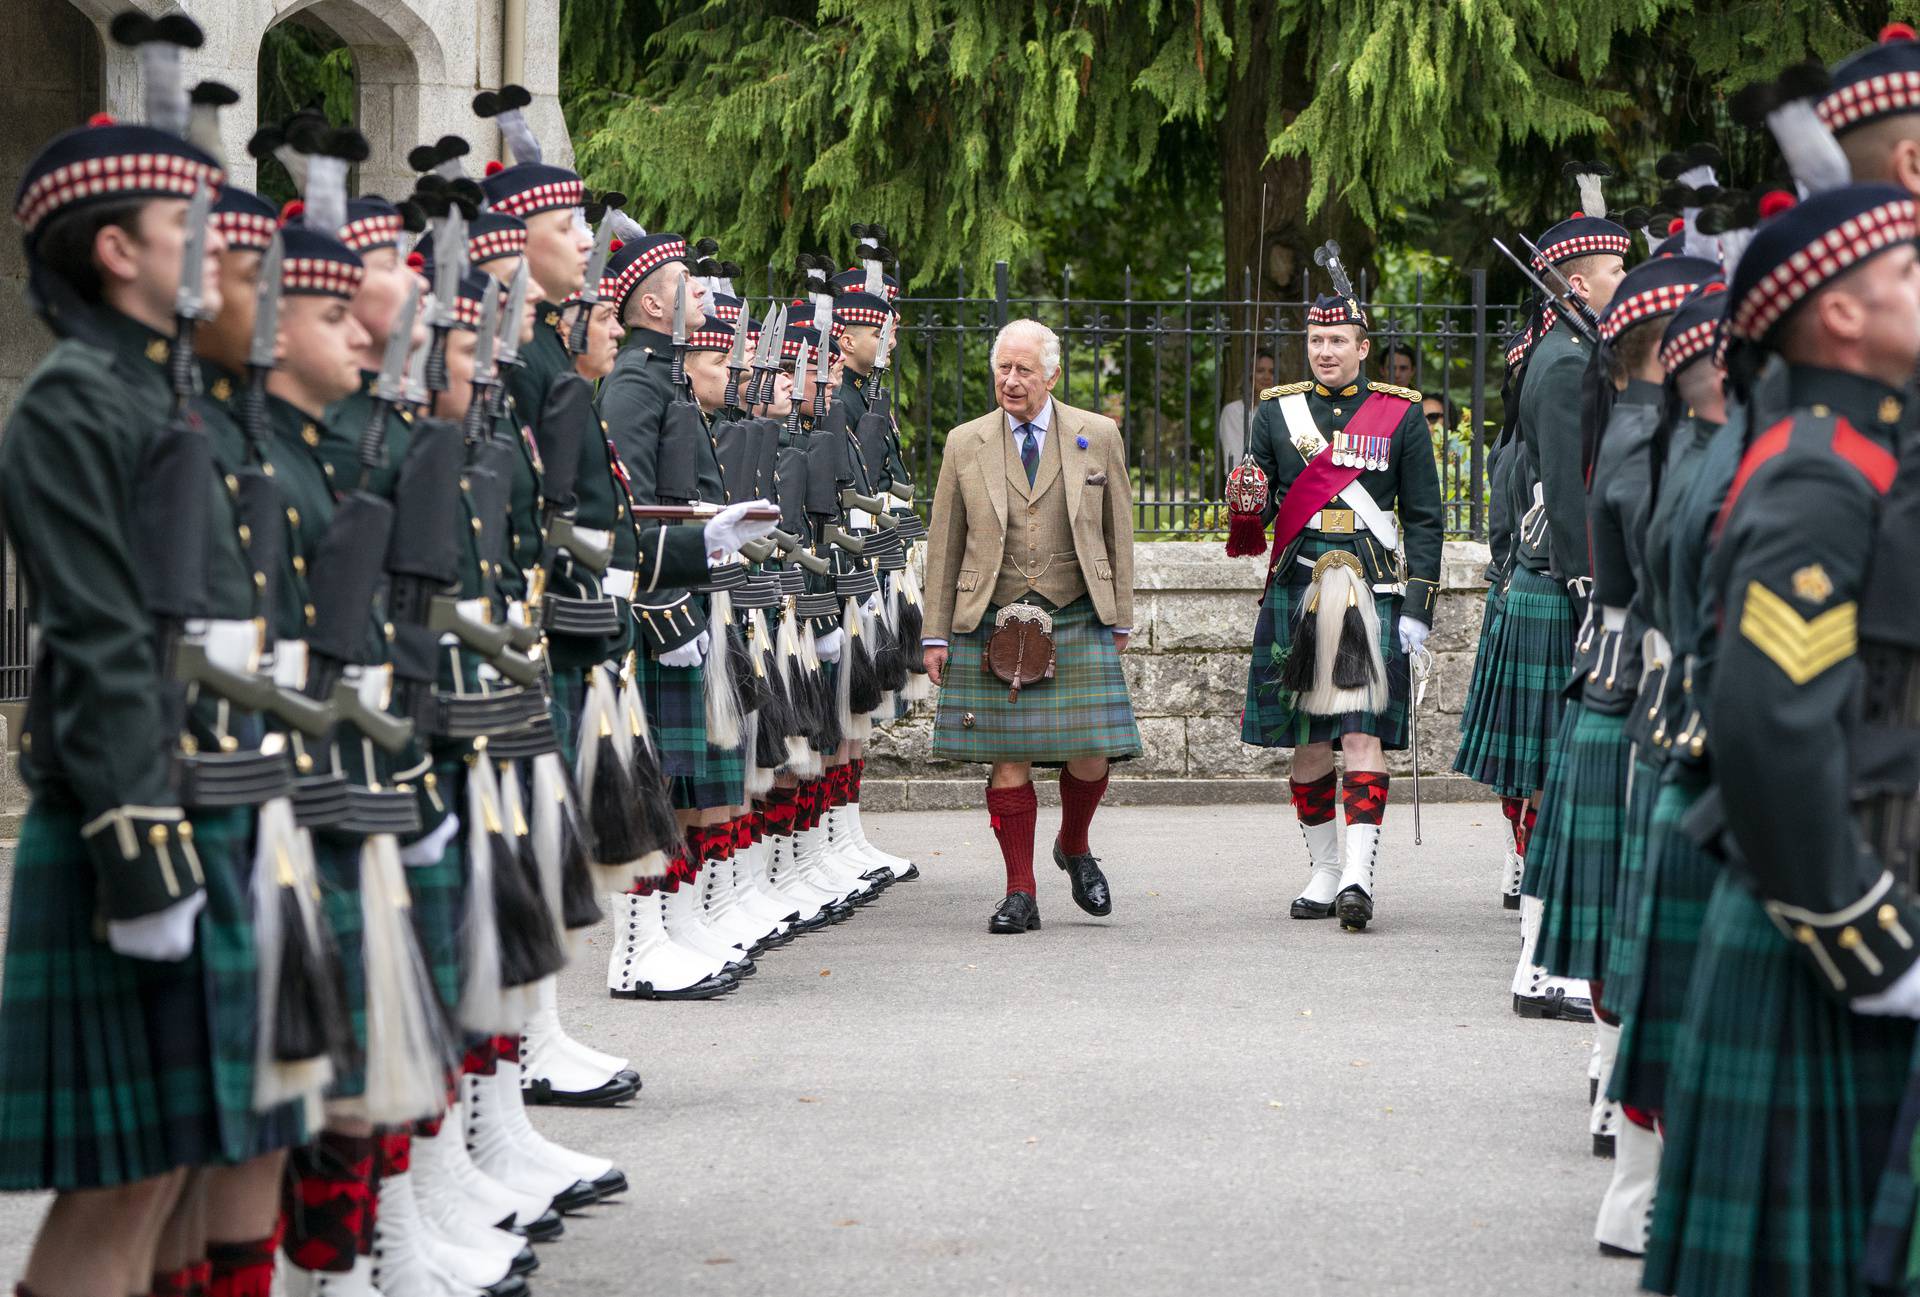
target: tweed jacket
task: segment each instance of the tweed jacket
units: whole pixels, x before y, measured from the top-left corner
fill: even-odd
[[[1030,507],[1025,500],[1011,500],[1007,461],[1016,457],[1005,412],[997,409],[949,432],[934,497],[926,564],[924,638],[941,639],[976,629],[986,613],[1005,558],[1014,509]],[[1121,627],[1133,626],[1132,498],[1124,441],[1112,419],[1053,400],[1048,439],[1058,444],[1060,476],[1073,546],[1089,597],[1102,624]]]

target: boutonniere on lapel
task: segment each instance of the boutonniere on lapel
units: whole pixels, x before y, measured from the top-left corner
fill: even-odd
[[[1089,485],[1103,486],[1108,483],[1108,475],[1105,471],[1088,472],[1085,478],[1085,483]]]
[[[1089,446],[1089,439],[1084,435],[1080,435],[1076,437],[1076,444],[1079,449],[1086,450]]]

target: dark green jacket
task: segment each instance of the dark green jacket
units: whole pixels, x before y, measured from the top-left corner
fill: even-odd
[[[1904,878],[1888,879],[1888,866],[1862,836],[1854,811],[1855,781],[1872,752],[1859,746],[1867,668],[1856,632],[1879,519],[1896,470],[1895,436],[1902,405],[1898,391],[1861,376],[1795,366],[1789,373],[1791,416],[1750,440],[1708,572],[1725,617],[1709,704],[1719,808],[1736,862],[1824,992],[1846,997],[1882,990],[1920,958],[1920,914]]]
[[[1523,538],[1518,561],[1532,572],[1548,572],[1562,583],[1589,576],[1581,429],[1582,381],[1591,351],[1562,321],[1532,347],[1520,394],[1519,429],[1524,449],[1524,486],[1529,497],[1537,483],[1543,490],[1547,526]]]
[[[1444,535],[1444,512],[1430,434],[1422,414],[1417,393],[1394,430],[1386,468],[1362,470],[1357,480],[1384,512],[1399,514],[1407,584],[1403,613],[1429,625],[1436,605]],[[1272,523],[1291,485],[1307,465],[1290,438],[1279,398],[1303,390],[1317,428],[1330,442],[1369,396],[1358,382],[1336,393],[1313,382],[1266,389],[1254,417],[1248,450],[1268,478],[1270,494],[1264,521]],[[1380,548],[1371,536],[1341,536],[1357,544],[1376,582],[1393,579],[1391,556],[1367,551]],[[1365,384],[1365,388],[1405,393],[1382,384]]]

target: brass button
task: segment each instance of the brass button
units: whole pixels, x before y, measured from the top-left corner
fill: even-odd
[[[304,606],[304,611],[305,619],[308,624],[313,624],[316,620],[317,614],[314,605],[309,603]]]
[[[183,820],[178,825],[176,831],[177,836],[184,840],[190,840],[193,835],[193,828],[191,823]]]
[[[1890,930],[1898,924],[1898,912],[1896,907],[1889,903],[1879,907],[1876,913],[1876,919],[1880,927],[1884,930]]]
[[[303,752],[297,755],[295,759],[295,765],[298,772],[303,774],[310,773],[314,763],[311,755]]]
[[[275,469],[272,463],[268,462],[263,462],[261,469],[264,476],[271,478],[275,476]]]
[[[1837,943],[1841,948],[1850,950],[1862,945],[1863,939],[1859,932],[1852,926],[1847,926],[1838,934]]]
[[[243,523],[238,526],[237,531],[238,538],[242,544],[249,544],[251,540],[251,532],[250,527]]]
[[[394,624],[390,621],[384,623],[384,634],[387,639],[391,640],[395,638],[396,632]]]
[[[238,739],[231,735],[222,735],[219,740],[220,750],[230,753],[237,750],[239,746]],[[184,830],[186,826],[183,825],[182,837],[187,836]]]
[[[306,563],[304,557],[297,555],[292,558],[292,567],[296,575],[304,576],[306,572]]]
[[[315,447],[319,444],[320,438],[318,431],[311,423],[302,427],[301,434],[302,439],[309,447]]]
[[[478,534],[484,529],[481,521],[478,517],[471,519],[471,527],[474,533]]]
[[[224,479],[225,484],[230,494],[237,494],[239,484],[236,476],[232,474],[227,474]]]
[[[334,476],[334,467],[331,463],[323,464],[324,473],[326,477],[331,478]]]
[[[296,528],[300,526],[300,515],[297,508],[290,506],[286,510],[287,519],[290,525]]]
[[[1810,945],[1817,943],[1817,935],[1810,925],[1804,923],[1797,925],[1795,931],[1795,937],[1801,944]]]
[[[149,827],[148,840],[150,844],[156,847],[164,845],[167,840],[167,832],[164,825],[156,824]]]
[[[256,571],[253,576],[254,584],[257,591],[264,591],[267,583],[266,575],[262,572]]]

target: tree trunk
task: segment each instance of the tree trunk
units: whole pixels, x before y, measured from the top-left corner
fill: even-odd
[[[1342,260],[1357,283],[1369,266],[1375,243],[1373,232],[1358,223],[1338,197],[1330,197],[1311,221],[1305,209],[1313,178],[1310,158],[1268,158],[1270,134],[1284,128],[1311,99],[1304,52],[1297,40],[1276,49],[1269,45],[1270,5],[1248,0],[1253,7],[1251,22],[1253,38],[1245,66],[1230,77],[1218,126],[1224,246],[1228,293],[1237,297],[1250,272],[1262,307],[1259,345],[1275,352],[1277,381],[1287,382],[1306,372],[1303,337],[1305,304],[1331,284],[1312,261],[1312,250],[1330,237],[1339,240]],[[1253,346],[1234,347],[1229,363],[1226,390],[1237,395],[1245,391]],[[1261,184],[1266,184],[1266,229],[1263,254],[1261,230]],[[1238,328],[1247,329],[1251,312],[1243,310],[1235,317]]]

